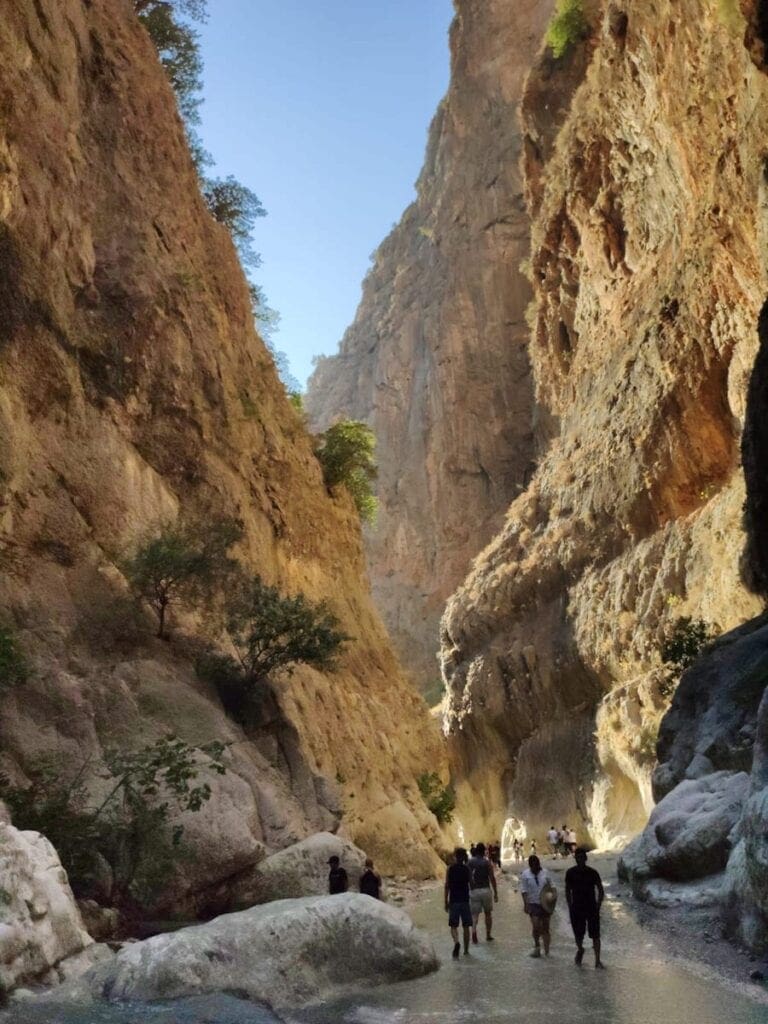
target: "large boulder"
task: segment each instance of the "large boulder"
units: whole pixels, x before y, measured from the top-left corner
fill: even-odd
[[[96,968],[81,980],[93,997],[111,1000],[163,1000],[219,992],[237,992],[278,1009],[298,1007],[336,994],[350,986],[360,987],[421,976],[437,968],[438,960],[429,938],[417,930],[405,912],[361,894],[351,894],[284,900],[219,917],[210,922],[126,946],[110,963]]]
[[[768,626],[762,617],[725,634],[704,657],[699,658],[683,675],[675,693],[671,707],[661,723],[657,752],[659,763],[653,774],[654,799],[660,800],[686,779],[696,779],[716,771],[749,772],[751,768],[757,709],[768,681]]]
[[[729,931],[756,951],[768,948],[768,689],[762,699],[758,715],[750,790],[738,828],[739,840],[728,862],[723,899],[723,915]]]
[[[321,832],[288,847],[266,858],[233,886],[233,901],[236,906],[247,906],[277,900],[328,894],[329,858],[335,855],[339,857],[341,864],[348,872],[351,889],[356,889],[364,866],[365,853],[349,841],[328,832]]]
[[[701,778],[682,782],[655,807],[644,832],[626,849],[619,863],[619,875],[631,882],[638,891],[649,878],[660,878],[681,882],[704,878],[722,871],[726,866],[734,841],[734,829],[741,815],[749,788],[749,776],[743,772],[720,771]]]
[[[52,970],[65,960],[90,947],[93,941],[85,929],[66,876],[55,850],[49,841],[38,833],[18,830],[7,822],[0,821],[0,989],[8,990],[23,982],[36,980],[57,981],[59,976]]]

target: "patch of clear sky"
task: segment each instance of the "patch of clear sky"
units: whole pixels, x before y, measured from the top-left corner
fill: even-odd
[[[449,71],[448,30],[453,11],[449,0],[209,0],[209,21],[201,27],[204,78],[201,137],[216,162],[214,175],[232,174],[257,194],[269,213],[255,225],[255,245],[264,262],[253,274],[282,318],[274,345],[287,353],[293,373],[304,386],[314,354],[332,354],[355,313],[370,256],[414,197],[414,184],[422,164],[429,122],[447,88]]]

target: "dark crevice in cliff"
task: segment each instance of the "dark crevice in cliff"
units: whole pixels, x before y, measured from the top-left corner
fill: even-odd
[[[745,524],[748,540],[743,559],[744,576],[748,584],[763,597],[768,597],[768,300],[761,310],[758,322],[759,349],[752,371],[748,392],[744,434],[742,444],[742,453],[747,495],[745,506]]]

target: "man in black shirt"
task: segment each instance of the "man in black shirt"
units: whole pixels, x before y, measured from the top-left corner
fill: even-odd
[[[376,899],[381,899],[381,878],[374,870],[373,860],[369,858],[365,860],[365,870],[360,878],[359,885],[360,892]]]
[[[472,923],[472,915],[470,905],[470,873],[467,863],[467,854],[464,848],[456,848],[454,852],[454,863],[447,870],[444,890],[445,908],[449,915],[448,921],[454,943],[452,955],[458,959],[461,947],[458,936],[459,922],[463,927],[463,936],[464,954],[469,956],[470,927]]]
[[[565,876],[565,889],[572,927],[577,946],[575,964],[581,965],[584,953],[583,941],[586,931],[592,940],[595,958],[595,967],[599,969],[604,968],[600,956],[601,951],[600,928],[600,910],[604,897],[604,890],[599,872],[587,866],[587,852],[579,847],[575,852],[576,866],[569,868]]]
[[[328,863],[330,867],[329,876],[329,894],[339,894],[347,892],[348,888],[348,876],[346,870],[340,867],[340,859],[337,855],[333,855],[329,859]]]

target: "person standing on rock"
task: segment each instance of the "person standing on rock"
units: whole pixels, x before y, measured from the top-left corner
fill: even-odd
[[[359,887],[359,891],[363,894],[368,895],[377,900],[381,900],[381,877],[374,870],[374,864],[372,859],[368,858],[365,862],[365,870],[360,878]]]
[[[448,923],[454,943],[452,954],[454,959],[458,959],[461,948],[458,933],[459,924],[463,925],[463,935],[464,954],[469,956],[469,940],[472,917],[470,902],[470,873],[467,863],[467,854],[465,848],[456,848],[454,852],[454,863],[447,870],[444,890],[445,908],[448,913]]]
[[[552,886],[552,882],[548,872],[542,867],[539,859],[535,854],[528,858],[528,868],[521,873],[519,886],[523,901],[524,913],[528,914],[531,921],[534,949],[530,956],[538,959],[541,955],[541,948],[542,944],[545,955],[549,955],[551,937],[550,932],[550,914],[543,908],[541,897],[542,891],[546,885]]]
[[[485,855],[485,843],[478,843],[475,849],[475,855],[469,860],[470,882],[470,902],[473,921],[472,940],[475,945],[478,941],[477,930],[480,914],[484,912],[486,936],[486,941],[493,941],[492,933],[492,902],[498,902],[498,893],[493,864]]]
[[[346,870],[340,866],[340,859],[337,855],[333,855],[329,859],[328,863],[330,867],[329,876],[329,894],[336,894],[347,893],[349,886],[349,882]]]
[[[604,889],[599,873],[587,865],[587,852],[579,847],[575,852],[576,866],[569,868],[565,876],[565,889],[572,927],[577,946],[575,962],[580,967],[584,954],[583,940],[586,932],[592,941],[595,960],[595,968],[600,969],[604,966],[601,960],[600,911],[604,896]]]

